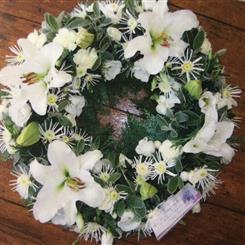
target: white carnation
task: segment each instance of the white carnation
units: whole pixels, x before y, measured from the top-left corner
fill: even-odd
[[[73,30],[69,30],[66,28],[61,28],[56,35],[56,36],[53,41],[54,42],[59,44],[64,48],[69,49],[67,50],[72,51],[77,47],[76,40],[77,42],[77,37],[76,32],[72,31]]]
[[[167,140],[166,140],[160,145],[159,149],[159,153],[160,151],[161,153],[164,158],[164,159],[168,159],[169,160],[177,158],[181,153],[181,148],[179,147],[174,147],[171,141]]]
[[[93,47],[93,49],[81,49],[75,54],[73,59],[75,63],[77,66],[77,72],[79,77],[81,77],[85,75],[88,69],[91,69],[95,63],[98,58],[98,56],[96,51]]]
[[[142,66],[140,61],[138,61],[134,63],[133,71],[134,77],[143,82],[148,82],[149,80],[150,75]]]
[[[137,229],[140,225],[141,221],[137,219],[132,211],[128,210],[126,210],[123,214],[119,222],[117,223],[119,228],[123,231],[128,232]]]
[[[135,150],[136,150],[137,154],[143,155],[146,156],[151,156],[155,151],[155,145],[153,141],[148,141],[148,138],[143,138],[145,139],[140,140]]]
[[[115,79],[115,77],[119,74],[120,74],[122,66],[121,62],[120,61],[112,60],[113,61],[108,61],[104,64],[103,69],[103,71],[105,79],[109,81]]]

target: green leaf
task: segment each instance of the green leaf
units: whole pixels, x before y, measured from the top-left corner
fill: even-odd
[[[175,170],[179,173],[183,171],[183,167],[181,162],[179,158],[176,162],[175,169]]]
[[[178,187],[180,190],[184,187],[184,183],[182,179],[180,178],[182,177],[178,177]]]
[[[143,219],[146,215],[146,213],[147,211],[145,206],[141,208],[134,208],[133,210],[135,214],[139,219]]]
[[[182,123],[188,121],[189,118],[188,115],[180,111],[176,113],[175,114],[175,118],[178,123]]]
[[[61,115],[58,117],[58,119],[60,124],[65,127],[71,127],[72,125],[71,121],[65,116]]]
[[[45,20],[47,24],[53,32],[57,32],[59,28],[58,24],[55,18],[55,17],[48,13],[46,13],[45,16]]]
[[[146,200],[152,198],[158,191],[156,187],[146,182],[145,182],[141,184],[140,188],[140,192],[142,200]]]
[[[101,56],[99,55],[92,69],[94,71],[98,69],[100,67],[101,63]]]
[[[77,155],[81,155],[83,152],[85,147],[85,143],[83,139],[79,141],[76,145],[75,151]]]
[[[100,41],[99,46],[99,47],[102,52],[107,50],[110,46],[111,45],[111,41],[109,37],[107,36],[106,36]]]
[[[142,201],[140,197],[133,195],[129,195],[127,199],[127,203],[130,208],[141,208],[145,207],[145,205],[143,201]]]
[[[117,185],[116,186],[116,190],[120,192],[132,193],[130,192],[132,192],[130,188],[131,187],[129,187],[126,185],[119,184]]]
[[[65,108],[70,102],[71,101],[64,99],[66,100],[62,100],[59,104],[58,107],[58,111],[63,111]]]
[[[200,49],[203,43],[205,38],[205,34],[204,31],[199,31],[196,36],[193,42],[193,49]]]
[[[65,22],[65,27],[69,29],[75,29],[79,27],[84,27],[84,28],[89,26],[92,23],[89,20],[80,18],[81,17],[75,17],[71,18],[66,24]]]
[[[96,16],[100,16],[100,8],[98,2],[95,2],[93,5],[93,9],[94,13]]]
[[[170,194],[172,194],[177,190],[178,186],[178,177],[172,177],[174,178],[170,178],[168,181],[167,185],[167,189]]]
[[[113,174],[112,174],[109,179],[108,181],[112,184],[116,183],[118,179],[119,180],[121,177],[121,173],[117,172]]]
[[[124,200],[121,200],[117,202],[115,206],[116,210],[118,216],[121,217],[125,210],[126,206]]]

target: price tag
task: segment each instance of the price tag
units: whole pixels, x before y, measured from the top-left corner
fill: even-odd
[[[158,241],[173,227],[194,207],[202,198],[201,193],[196,190],[192,185],[187,184],[176,194],[171,196],[164,202],[159,205],[156,214],[151,217],[150,222],[152,229]]]

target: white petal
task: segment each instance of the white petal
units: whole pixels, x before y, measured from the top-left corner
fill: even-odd
[[[50,70],[48,77],[52,78],[51,79],[50,84],[49,82],[49,87],[52,88],[58,88],[63,86],[67,83],[71,82],[72,80],[72,76],[64,71],[58,71],[58,70],[54,68]]]
[[[33,109],[37,114],[41,115],[45,115],[47,110],[47,89],[45,83],[41,82],[40,82],[33,84],[26,87],[26,90],[27,96],[30,102]]]
[[[14,123],[18,126],[21,127],[23,127],[29,119],[32,113],[30,106],[26,103],[27,104],[19,104],[19,105],[15,103],[11,104],[8,109],[9,109],[9,115]]]
[[[78,192],[76,194],[76,200],[79,200],[83,202],[87,205],[91,207],[99,207],[103,202],[105,198],[105,194],[104,190],[99,184],[95,182],[89,172],[85,171],[80,171],[80,173],[78,177],[83,181],[85,182],[86,187]]]
[[[49,178],[49,183],[43,186],[42,188],[39,192],[36,199],[36,202],[34,203],[33,210],[34,217],[42,223],[44,223],[50,221],[57,214],[58,210],[62,208],[65,204],[63,201],[62,197],[66,198],[65,197],[64,193],[60,191],[57,187],[56,182],[55,184],[51,182],[53,178]]]
[[[75,154],[68,145],[61,141],[56,140],[49,144],[48,151],[48,159],[52,166],[56,166],[58,167],[65,166],[72,169],[72,168],[76,171],[77,171],[79,166],[78,167],[77,160]]]
[[[135,55],[137,51],[141,51],[142,53],[143,54],[150,49],[151,45],[151,41],[149,37],[145,36],[140,36],[138,37],[137,37],[127,43],[125,49],[124,48],[124,53],[125,59],[131,58],[131,57]]]
[[[21,47],[23,54],[23,55],[26,61],[27,60],[32,59],[33,57],[38,55],[39,53],[39,51],[36,46],[31,43],[28,39],[19,39],[17,42],[20,47]]]
[[[5,86],[9,87],[11,86],[20,85],[23,79],[21,78],[22,74],[23,76],[22,65],[10,66],[11,65],[4,67],[0,72],[0,83]]]
[[[155,75],[157,74],[163,69],[165,61],[168,59],[169,52],[168,54],[168,48],[160,46],[159,47],[154,50],[155,51],[150,50],[149,52],[145,53],[144,52],[144,56],[142,59],[142,64],[145,70],[150,74]]]
[[[175,42],[171,43],[171,45],[169,49],[169,56],[174,57],[179,57],[183,56],[183,54],[188,45],[188,44],[181,40],[177,40],[179,41],[173,41]]]
[[[63,51],[63,48],[58,44],[53,42],[46,45],[41,48],[41,52],[49,62],[51,66],[53,66],[54,67],[57,61],[60,57]]]
[[[38,182],[43,185],[47,182],[48,182],[50,177],[52,178],[52,176],[50,176],[51,172],[51,166],[46,166],[42,164],[40,164],[35,158],[30,164],[30,172],[34,179]]]
[[[81,168],[85,170],[92,170],[96,162],[100,160],[103,156],[103,155],[100,150],[95,150],[93,151],[89,151],[84,154],[80,156],[79,157],[79,161],[81,165]]]
[[[166,18],[171,20],[169,23],[168,28],[168,32],[172,38],[176,39],[180,39],[185,31],[192,30],[190,29],[198,27],[199,23],[199,22],[196,16],[192,11],[188,10],[181,10],[170,13],[169,12],[167,16],[166,14]]]

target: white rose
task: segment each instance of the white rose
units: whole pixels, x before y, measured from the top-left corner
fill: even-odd
[[[71,103],[65,108],[66,112],[67,112],[72,115],[76,116],[80,116],[80,115],[82,112],[82,110],[85,105],[85,98],[82,96],[70,96],[70,101]]]
[[[202,53],[207,55],[212,51],[212,47],[210,42],[208,38],[205,38],[205,39],[201,47],[201,51]]]
[[[106,232],[103,232],[101,239],[101,245],[113,245],[114,236],[109,232],[105,231]]]
[[[107,33],[111,38],[112,40],[120,42],[119,41],[121,40],[122,34],[117,28],[112,27],[108,27],[107,29]]]
[[[142,155],[147,156],[151,156],[155,151],[155,145],[153,141],[148,141],[148,138],[143,138],[145,139],[140,140],[135,150],[136,150],[136,153]]]
[[[88,69],[91,69],[95,63],[98,58],[98,56],[96,51],[93,47],[93,49],[80,49],[74,56],[73,60],[77,66],[77,72],[79,77],[81,77],[85,75]]]
[[[115,77],[119,74],[120,74],[122,66],[122,65],[120,61],[112,60],[113,61],[108,61],[104,64],[103,68],[103,72],[105,79],[109,81],[115,79]]]
[[[177,158],[181,153],[181,151],[180,147],[178,148],[173,146],[172,142],[168,140],[166,140],[160,145],[159,150],[164,158],[168,160]]]
[[[75,31],[69,30],[66,28],[61,28],[56,35],[56,36],[53,41],[53,42],[57,43],[63,47],[64,48],[68,49],[70,51],[74,51],[77,46],[76,42],[77,40],[77,36]]]
[[[132,211],[128,210],[126,210],[123,214],[119,222],[117,223],[119,228],[123,231],[128,232],[137,229],[139,227],[141,222],[136,218],[134,213]]]
[[[44,47],[42,46],[46,43],[47,39],[46,35],[42,33],[39,34],[37,30],[34,30],[33,32],[28,35],[27,39],[38,48]]]
[[[21,107],[15,104],[11,104],[9,108],[9,115],[14,123],[18,126],[22,128],[29,119],[31,115],[31,109],[29,105],[27,104],[25,104]]]

